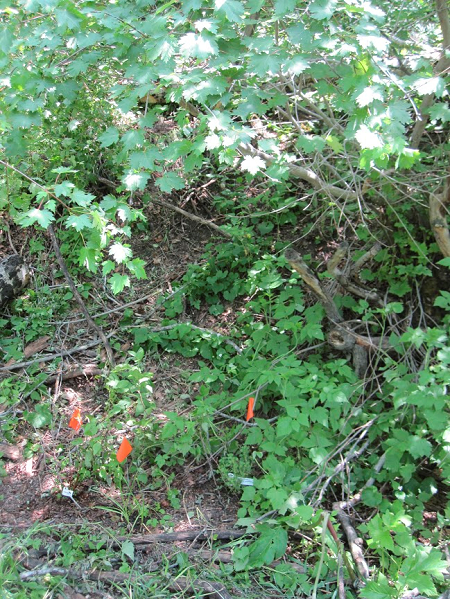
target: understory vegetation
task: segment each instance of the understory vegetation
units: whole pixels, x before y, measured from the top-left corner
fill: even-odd
[[[21,444],[22,457],[51,474],[54,483],[37,497],[51,508],[24,529],[3,520],[0,532],[0,578],[3,597],[106,597],[239,596],[389,599],[445,596],[450,574],[450,427],[449,420],[450,348],[449,119],[450,19],[446,0],[397,2],[354,0],[202,0],[171,1],[0,0],[0,259],[19,252],[31,270],[31,283],[0,311],[0,392],[1,446]],[[195,535],[188,546],[164,546],[172,537],[143,541],[144,535],[178,531],[182,512],[188,531],[194,515],[209,555],[195,553]],[[206,509],[208,493],[215,500],[212,521],[185,507],[189,484],[196,510]],[[2,460],[0,495],[6,506],[13,466]],[[110,497],[100,508],[112,519],[102,525],[89,512],[101,494]],[[122,463],[115,457],[123,437],[132,444],[132,453]],[[68,517],[51,515],[65,500]],[[75,409],[82,427],[67,426]],[[149,542],[158,544],[159,554],[148,554]]]

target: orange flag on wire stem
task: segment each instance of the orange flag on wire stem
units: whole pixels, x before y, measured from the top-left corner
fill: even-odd
[[[81,427],[82,421],[80,409],[76,408],[78,409],[75,409],[69,422],[69,427],[73,429],[77,432]]]
[[[126,458],[131,452],[132,451],[132,447],[128,440],[124,438],[117,452],[116,457],[118,461],[119,462],[123,462]]]
[[[246,420],[248,421],[252,418],[254,417],[254,410],[253,412],[255,402],[255,398],[251,397],[250,396],[248,403],[247,413]]]

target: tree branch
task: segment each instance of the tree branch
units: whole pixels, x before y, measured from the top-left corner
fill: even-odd
[[[99,336],[104,346],[110,365],[114,366],[115,362],[112,349],[106,336],[100,327],[95,323],[90,315],[82,298],[67,268],[61,253],[55,233],[53,225],[49,225],[47,229],[49,233],[58,263],[74,296],[82,311],[88,324]]]
[[[358,200],[358,194],[351,190],[346,190],[323,181],[314,171],[292,164],[287,165],[290,176],[304,180],[311,184],[313,188],[337,199],[354,201]],[[261,158],[268,164],[272,164],[276,159],[272,156],[260,150],[255,148],[249,144],[241,143],[238,147],[238,151],[243,155],[257,156]]]

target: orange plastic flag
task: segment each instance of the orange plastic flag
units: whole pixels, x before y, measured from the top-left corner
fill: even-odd
[[[77,431],[81,428],[82,421],[80,409],[76,408],[73,413],[69,423],[69,427]]]
[[[248,403],[247,413],[246,420],[248,421],[252,418],[254,417],[254,410],[253,412],[255,402],[255,398],[251,397],[250,396]]]
[[[117,452],[116,457],[119,462],[123,462],[126,458],[131,452],[132,451],[132,447],[128,440],[124,438]]]

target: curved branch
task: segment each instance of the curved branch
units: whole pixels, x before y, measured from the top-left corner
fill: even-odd
[[[299,178],[310,183],[313,188],[337,199],[348,200],[358,200],[358,194],[350,190],[346,190],[323,181],[315,172],[310,169],[305,168],[292,164],[287,165],[290,176],[295,178]],[[238,147],[238,151],[243,155],[257,156],[261,158],[268,164],[272,164],[276,159],[267,153],[255,148],[249,144],[241,143]]]

